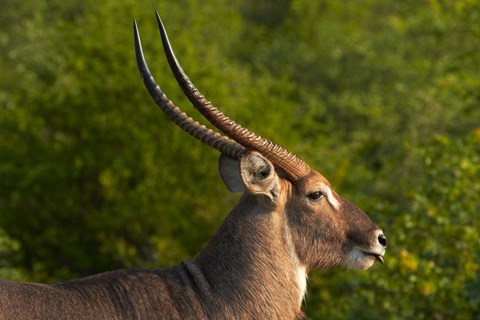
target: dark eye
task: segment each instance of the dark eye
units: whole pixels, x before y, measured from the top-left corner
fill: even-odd
[[[307,197],[312,200],[317,200],[323,197],[324,196],[322,192],[318,191],[314,191],[316,192],[309,193]]]

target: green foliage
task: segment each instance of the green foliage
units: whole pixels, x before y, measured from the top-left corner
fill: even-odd
[[[20,250],[20,246],[19,242],[12,239],[7,235],[3,229],[0,229],[0,277],[4,278],[15,279],[22,280],[20,279],[25,279],[26,275],[21,269],[15,266],[15,265],[19,263],[18,258],[18,254]]]
[[[179,58],[195,84],[232,118],[297,153],[329,178],[336,190],[364,209],[385,230],[390,242],[385,265],[365,272],[337,269],[312,274],[305,308],[310,318],[343,319],[480,319],[480,221],[477,216],[480,208],[480,75],[477,70],[480,63],[480,4],[476,1],[354,1],[201,1],[162,1],[159,8]],[[192,115],[196,115],[179,90],[163,58],[151,3],[140,4],[132,0],[23,2],[21,7],[12,0],[0,1],[0,273],[1,277],[52,282],[122,267],[171,265],[195,255],[206,242],[237,199],[225,191],[216,172],[217,154],[180,132],[154,107],[139,78],[133,52],[132,19],[138,20],[147,59],[156,78],[170,98]]]

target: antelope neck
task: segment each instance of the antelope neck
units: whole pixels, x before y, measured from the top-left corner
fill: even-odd
[[[194,261],[201,270],[212,291],[212,296],[217,299],[221,299],[231,310],[223,310],[224,316],[233,312],[238,316],[243,314],[247,317],[265,318],[281,318],[286,319],[298,317],[301,312],[301,304],[306,288],[306,268],[301,266],[296,257],[283,213],[272,212],[253,203],[254,199],[244,199],[226,219],[205,249],[197,257]]]

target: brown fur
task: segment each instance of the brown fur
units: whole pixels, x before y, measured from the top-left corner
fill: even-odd
[[[122,270],[104,273],[54,286],[17,282],[9,280],[0,280],[0,319],[297,319],[302,318],[301,304],[304,291],[299,276],[299,270],[323,269],[340,264],[357,268],[369,267],[376,258],[369,256],[350,261],[349,255],[356,247],[371,250],[383,255],[378,246],[378,229],[364,213],[344,199],[333,193],[341,206],[337,211],[325,197],[313,201],[307,196],[318,189],[320,184],[329,186],[328,181],[314,170],[310,175],[294,183],[289,182],[276,172],[274,166],[259,153],[248,153],[240,160],[239,171],[225,176],[239,175],[244,184],[245,192],[238,204],[227,217],[207,246],[196,258],[169,269],[149,270]]]

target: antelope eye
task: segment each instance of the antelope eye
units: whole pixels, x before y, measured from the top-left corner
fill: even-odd
[[[317,200],[323,197],[324,196],[322,192],[318,191],[314,191],[316,192],[313,192],[307,195],[307,197],[311,200]]]

